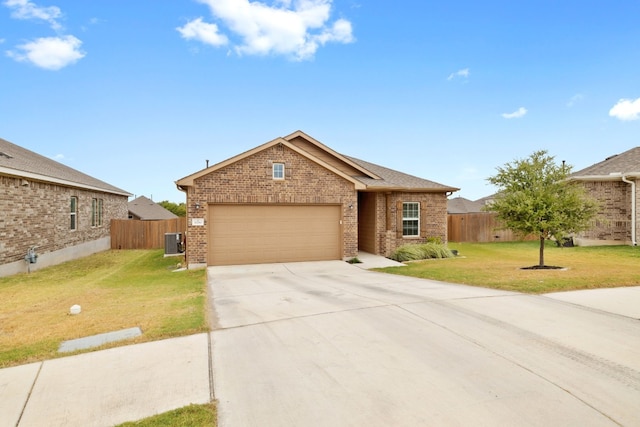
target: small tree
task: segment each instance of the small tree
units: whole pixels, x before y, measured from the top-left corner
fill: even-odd
[[[546,239],[555,239],[559,241],[568,234],[586,230],[598,211],[598,203],[588,196],[584,187],[565,181],[572,168],[567,164],[557,165],[545,149],[533,153],[529,158],[514,161],[497,168],[498,173],[487,180],[498,187],[498,192],[494,201],[487,209],[496,212],[499,220],[503,221],[505,227],[522,236],[534,234],[538,236],[540,244],[539,255],[539,267],[544,267],[544,247]]]
[[[186,215],[186,207],[185,203],[176,204],[176,203],[165,200],[158,203],[159,205],[180,217],[185,217]]]

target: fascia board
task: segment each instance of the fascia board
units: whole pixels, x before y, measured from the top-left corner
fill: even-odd
[[[332,172],[341,177],[354,184],[356,190],[363,190],[367,188],[367,186],[361,182],[354,178],[344,173],[336,168],[301,149],[300,149],[285,139],[282,143],[290,149],[296,152],[302,156],[312,161],[322,167]]]
[[[194,180],[198,178],[234,163],[281,142],[283,143],[287,141],[281,138],[277,138],[273,140],[256,147],[252,149],[237,155],[187,176],[176,181],[175,182],[178,187],[186,187],[193,186]]]
[[[179,180],[175,182],[178,188],[182,189],[185,187],[193,186],[196,179],[255,154],[266,149],[278,144],[282,144],[304,157],[310,160],[341,177],[353,183],[357,190],[365,189],[366,185],[358,181],[354,178],[340,171],[332,166],[302,150],[295,146],[287,140],[283,138],[277,138],[243,153],[209,167]]]
[[[569,177],[566,179],[569,181],[621,181],[623,176],[628,178],[631,177],[636,178],[640,177],[640,172],[629,172],[627,173],[621,173],[602,175],[588,175]]]
[[[26,179],[56,184],[67,187],[81,188],[83,189],[105,193],[120,195],[129,197],[133,194],[126,192],[121,192],[93,186],[47,176],[29,172],[20,171],[13,169],[2,167],[0,167],[0,174],[8,175]]]
[[[301,137],[305,139],[315,145],[319,148],[323,150],[344,162],[350,166],[370,177],[373,179],[381,179],[381,177],[375,174],[363,167],[353,162],[337,152],[310,136],[301,131],[297,131],[293,133],[282,138],[289,141],[297,137]]]

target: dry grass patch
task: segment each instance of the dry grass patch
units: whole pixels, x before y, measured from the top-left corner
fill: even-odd
[[[564,267],[564,270],[524,270],[520,268],[535,265],[538,260],[538,242],[516,242],[514,243],[450,243],[448,247],[459,251],[459,257],[450,259],[413,262],[405,267],[393,267],[380,270],[391,273],[463,284],[530,293],[542,293],[571,290],[640,285],[640,248],[627,246],[587,247],[559,248],[552,244],[547,245],[545,251],[545,264]]]
[[[148,251],[108,251],[32,273],[0,278],[0,367],[30,362],[58,356],[57,349],[62,341],[139,326],[143,332],[143,336],[123,343],[142,342],[206,331],[205,307],[206,299],[205,270],[172,272],[179,258],[164,258],[161,250]],[[82,314],[70,316],[69,309],[75,304],[82,306]],[[109,346],[122,345],[123,341]]]

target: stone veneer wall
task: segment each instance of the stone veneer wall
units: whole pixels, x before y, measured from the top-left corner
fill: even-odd
[[[89,243],[97,240],[110,238],[110,219],[126,219],[128,214],[127,197],[112,194],[66,187],[8,176],[0,176],[0,266],[23,261],[29,247],[36,246],[39,257],[75,246]],[[91,227],[91,198],[103,199],[103,225],[99,227]],[[77,230],[70,230],[70,199],[73,195],[78,197]]]
[[[578,233],[576,240],[578,244],[628,244],[631,240],[631,185],[620,181],[601,181],[599,182],[584,182],[582,183],[592,197],[600,201],[601,207],[598,217],[594,220],[590,229],[584,232]]]
[[[187,201],[187,242],[186,255],[188,265],[192,267],[205,266],[208,261],[208,234],[207,229],[208,217],[207,208],[208,204],[221,204],[225,203],[244,204],[337,204],[342,206],[343,216],[343,258],[349,258],[357,255],[357,193],[352,183],[311,161],[283,145],[276,145],[196,179],[193,186],[188,188]],[[272,175],[272,163],[284,163],[286,179],[282,180],[273,180]],[[205,226],[194,226],[192,222],[193,218],[205,219]],[[194,208],[197,203],[201,209]]]

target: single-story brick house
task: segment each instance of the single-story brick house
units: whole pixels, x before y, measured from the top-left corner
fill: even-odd
[[[60,263],[110,248],[110,219],[127,219],[127,203],[130,193],[0,138],[0,276],[11,275]],[[37,261],[32,264],[24,260],[30,247],[36,247]]]
[[[129,219],[140,220],[145,221],[164,220],[175,219],[179,217],[173,213],[145,196],[140,196],[128,202],[128,215]]]
[[[594,223],[592,228],[585,232],[579,233],[573,240],[579,245],[617,245],[626,244],[636,246],[638,239],[638,229],[639,215],[637,203],[640,194],[637,185],[640,174],[640,147],[636,147],[620,154],[612,156],[600,162],[571,174],[569,179],[574,182],[580,182],[588,191],[591,196],[600,201],[601,209],[599,217]]]
[[[404,243],[424,242],[428,238],[447,239],[447,198],[456,188],[406,174],[341,154],[299,130],[287,136],[278,138],[176,181],[178,188],[186,192],[187,215],[186,256],[189,268],[220,265],[356,258],[358,251],[387,255]]]

